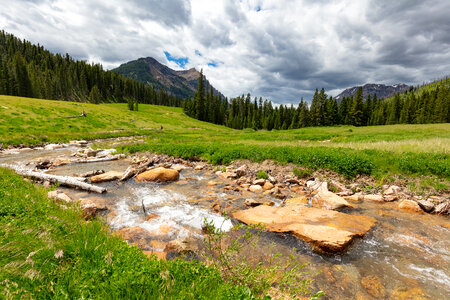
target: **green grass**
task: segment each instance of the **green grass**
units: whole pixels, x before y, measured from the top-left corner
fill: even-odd
[[[236,159],[249,159],[257,161],[272,159],[282,163],[293,163],[313,169],[329,169],[350,177],[360,174],[368,174],[381,177],[390,174],[434,176],[448,180],[450,176],[450,124],[393,125],[383,126],[355,127],[351,126],[317,127],[280,131],[255,131],[248,129],[239,131],[189,118],[178,108],[149,105],[140,105],[138,112],[127,111],[126,104],[104,104],[98,105],[5,96],[0,96],[0,143],[11,144],[53,142],[67,141],[71,139],[87,139],[134,135],[148,135],[146,143],[124,146],[119,149],[125,152],[150,151],[162,152],[183,157],[199,156],[209,160],[213,163],[228,163]],[[83,109],[89,115],[85,118],[61,119],[57,117],[79,114]],[[156,129],[164,126],[163,132],[148,129]]]
[[[247,288],[232,285],[224,282],[216,270],[194,261],[190,262],[177,260],[167,262],[148,258],[136,247],[131,247],[117,237],[111,236],[101,222],[97,220],[86,222],[80,216],[80,212],[76,207],[65,209],[47,198],[45,190],[25,181],[11,171],[0,168],[0,256],[0,296],[8,298],[24,298],[47,299],[51,298],[100,299],[246,299],[252,297]]]

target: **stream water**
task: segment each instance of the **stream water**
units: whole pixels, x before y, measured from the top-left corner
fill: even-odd
[[[356,241],[344,254],[324,255],[313,252],[309,245],[291,235],[270,233],[264,234],[256,248],[248,249],[246,255],[263,258],[270,244],[275,243],[276,252],[288,255],[295,247],[299,263],[308,265],[308,269],[322,272],[313,276],[312,291],[322,290],[326,292],[324,299],[450,299],[450,222],[448,217],[425,214],[416,214],[399,211],[394,203],[359,202],[357,208],[345,213],[370,216],[378,220],[376,227],[363,238]],[[122,184],[114,182],[99,184],[108,188],[108,193],[101,195],[94,195],[71,189],[63,190],[75,200],[90,197],[100,197],[108,208],[104,215],[107,222],[112,230],[138,226],[149,231],[159,241],[166,242],[177,238],[190,236],[201,238],[201,228],[205,219],[211,221],[217,226],[227,231],[232,225],[232,221],[213,211],[212,206],[216,203],[242,208],[243,201],[248,198],[258,198],[256,194],[244,191],[228,191],[223,189],[226,183],[210,171],[194,171],[191,167],[182,170],[180,180],[168,184],[140,183],[132,179]],[[27,162],[45,158],[52,160],[60,156],[68,156],[78,148],[64,148],[55,150],[37,150],[23,151],[6,155],[0,153],[0,164],[12,164],[25,166]],[[124,171],[130,163],[124,160],[99,163],[64,165],[48,172],[57,175],[74,175],[98,169]],[[152,243],[147,250],[162,251],[164,243]],[[216,185],[207,184],[212,180],[216,181]],[[279,206],[280,200],[271,199]],[[142,206],[146,209],[145,215]]]

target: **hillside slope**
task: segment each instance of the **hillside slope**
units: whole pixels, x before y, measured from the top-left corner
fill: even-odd
[[[179,71],[174,70],[160,63],[155,59],[151,57],[141,58],[125,63],[114,69],[112,71],[133,79],[143,82],[158,89],[160,88],[165,90],[174,96],[183,98],[184,99],[193,96],[197,88],[198,79],[201,74],[194,68]],[[223,96],[220,92],[213,88],[215,94]]]

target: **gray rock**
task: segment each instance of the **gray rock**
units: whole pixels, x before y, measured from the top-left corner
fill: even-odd
[[[417,202],[422,209],[426,212],[430,212],[434,209],[434,205],[431,201],[425,200],[421,200],[417,201]]]

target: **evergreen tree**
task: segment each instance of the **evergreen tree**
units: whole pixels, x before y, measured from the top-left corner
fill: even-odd
[[[353,100],[351,111],[352,123],[352,125],[357,126],[361,126],[363,125],[362,120],[363,122],[363,94],[362,87],[358,87],[357,91]]]

